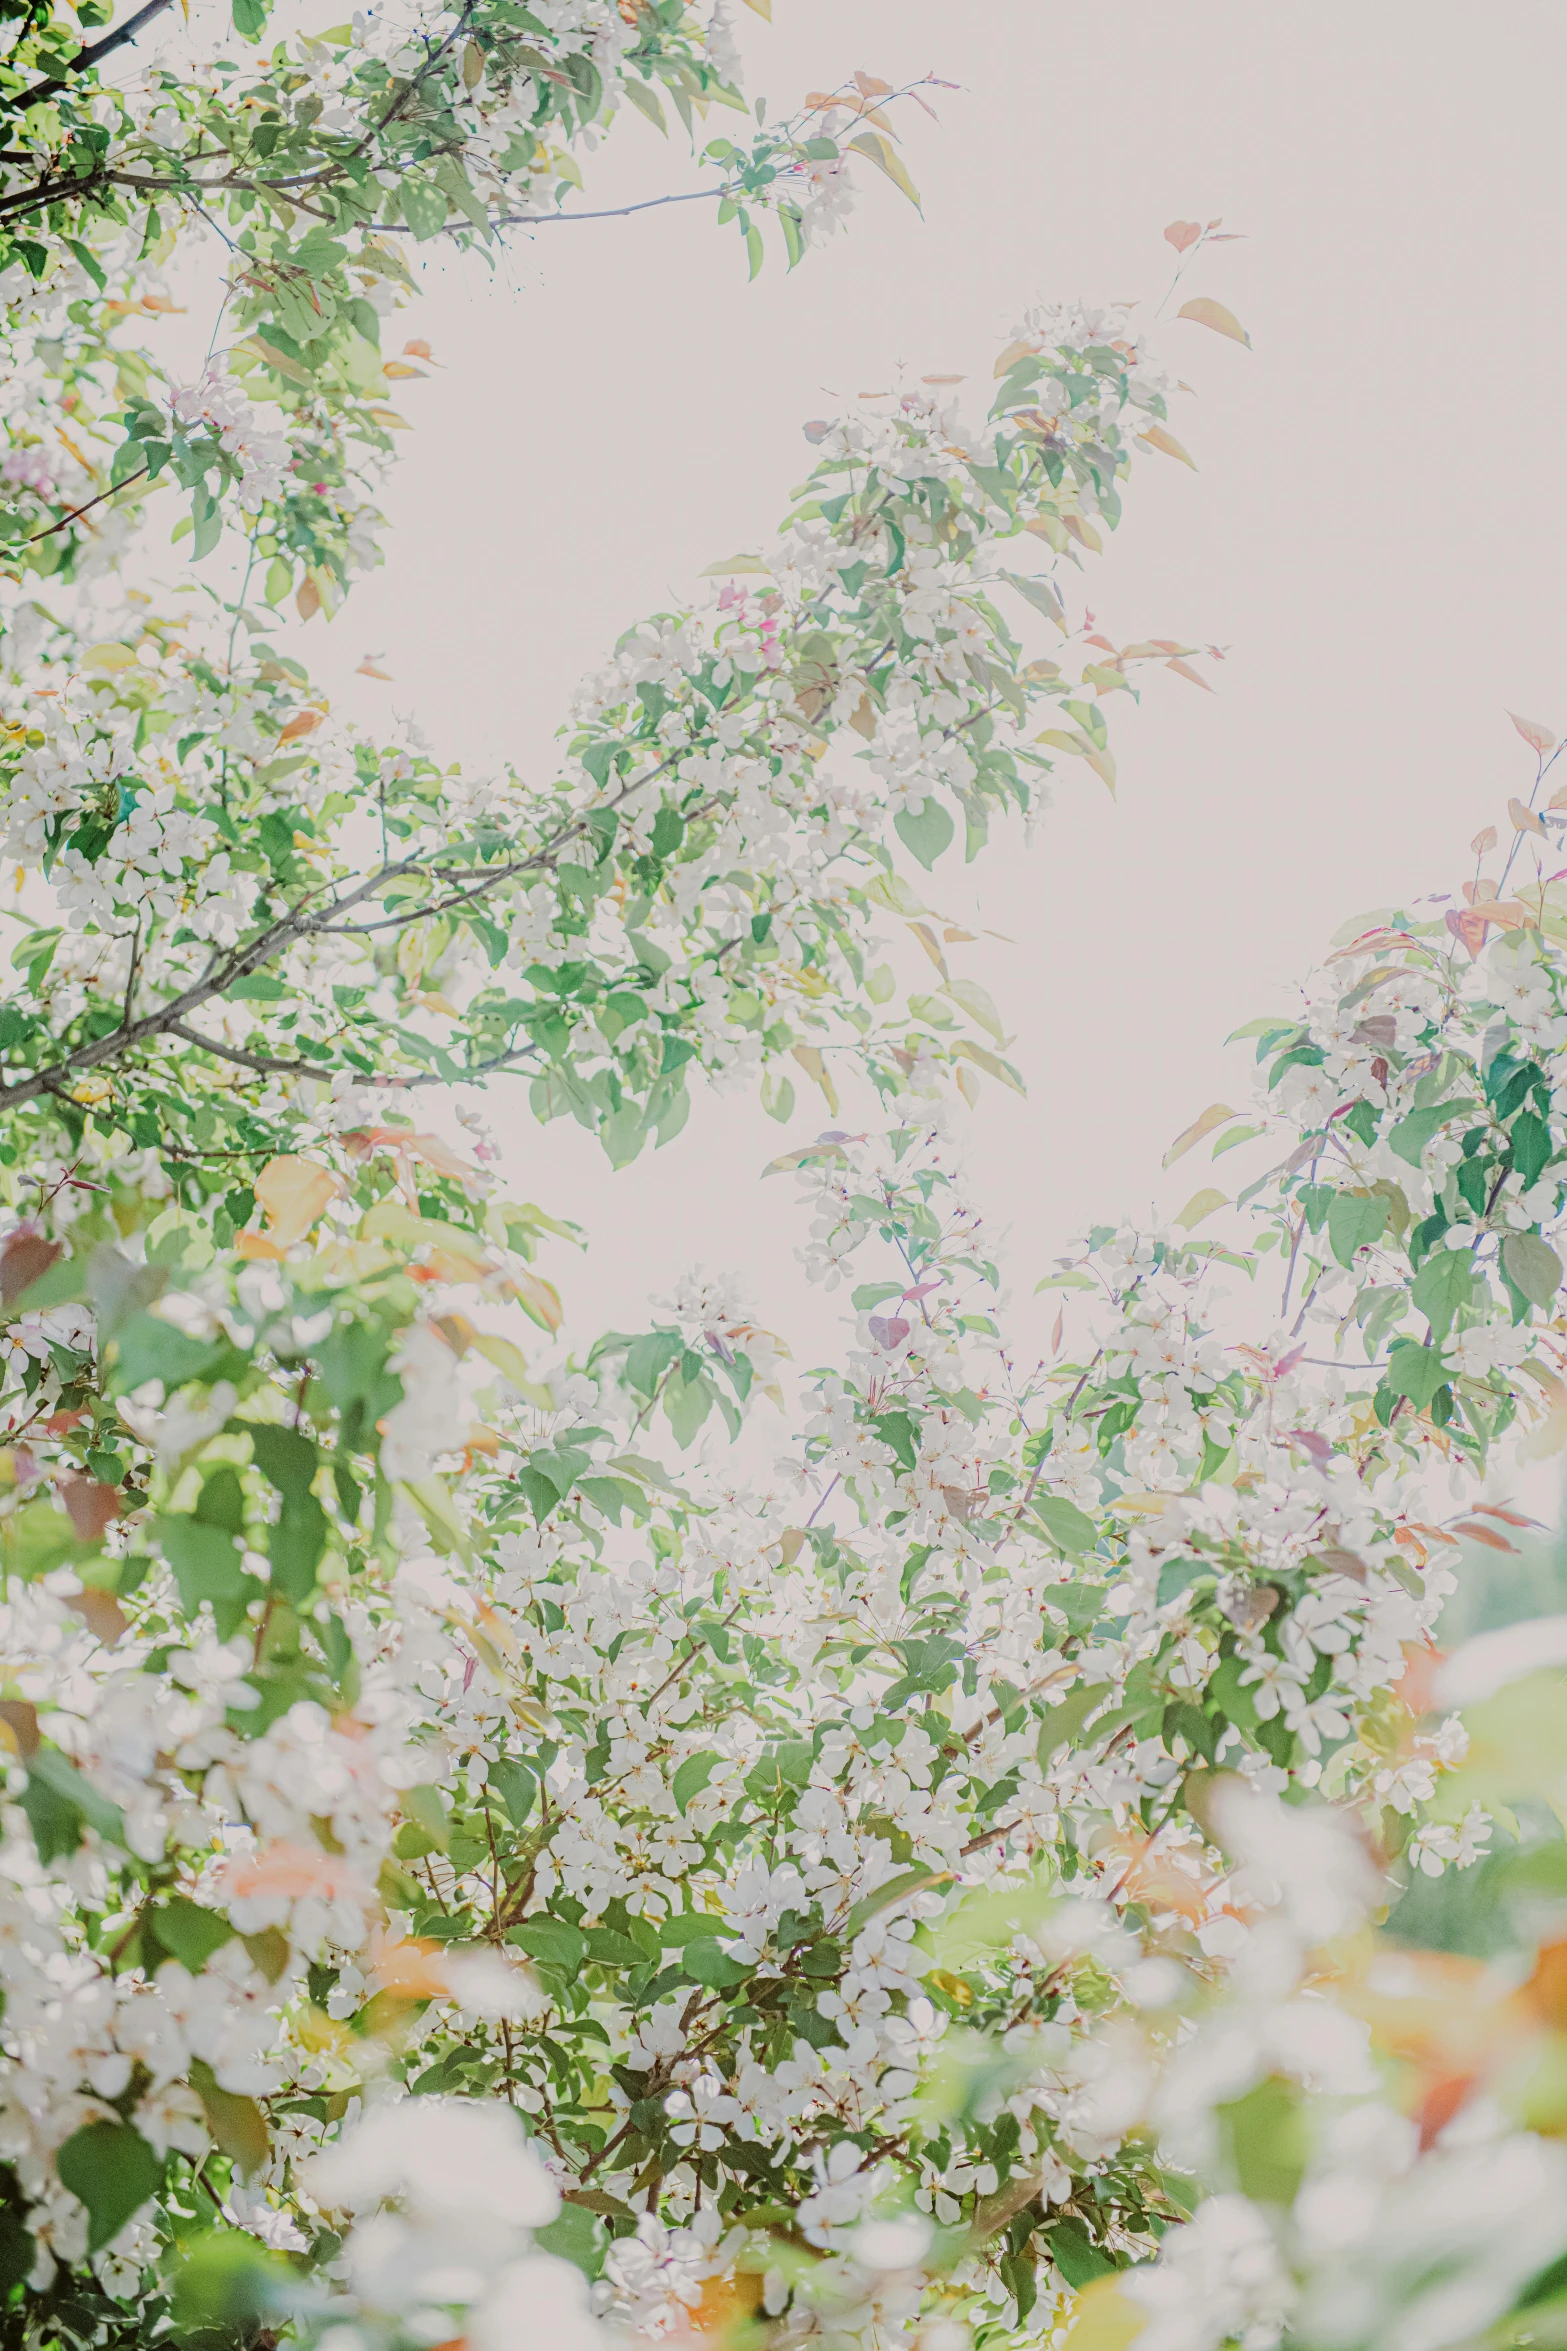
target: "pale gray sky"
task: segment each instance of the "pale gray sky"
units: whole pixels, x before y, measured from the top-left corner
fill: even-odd
[[[1112,9],[1026,0],[776,0],[772,27],[737,7],[752,87],[780,107],[860,66],[896,82],[930,69],[948,81],[938,129],[908,109],[907,152],[925,217],[869,169],[850,229],[786,278],[778,254],[748,287],[739,248],[698,205],[540,232],[492,283],[477,265],[430,264],[418,317],[446,370],[402,403],[417,426],[393,491],[391,561],[304,650],[353,711],[412,710],[440,749],[541,774],[572,683],[638,616],[686,597],[702,565],[767,536],[810,460],[799,426],[829,399],[884,384],[891,366],[969,372],[983,395],[995,350],[1031,297],[1161,297],[1172,268],[1165,223],[1220,214],[1247,238],[1200,259],[1190,289],[1219,295],[1251,329],[1250,353],[1180,321],[1160,327],[1162,350],[1197,392],[1172,421],[1201,471],[1147,459],[1089,593],[1111,638],[1161,633],[1229,645],[1214,698],[1158,672],[1138,712],[1119,707],[1120,800],[1073,772],[1033,852],[936,872],[934,903],[972,909],[1015,942],[966,951],[1015,1028],[1028,1102],[987,1094],[969,1129],[982,1193],[1011,1232],[1010,1267],[1025,1297],[1049,1258],[1091,1219],[1175,1209],[1198,1183],[1245,1168],[1241,1152],[1209,1171],[1205,1146],[1161,1179],[1164,1145],[1210,1099],[1245,1099],[1247,1058],[1221,1041],[1242,1020],[1279,1007],[1345,916],[1397,896],[1456,886],[1466,842],[1533,774],[1504,705],[1561,728],[1565,223],[1557,184],[1567,16],[1548,0],[1318,0],[1309,10],[1250,0],[1122,0]],[[702,1101],[678,1144],[614,1177],[580,1129],[532,1127],[519,1096],[501,1118],[513,1188],[590,1225],[594,1260],[561,1270],[579,1328],[629,1319],[689,1261],[747,1269],[765,1314],[812,1361],[826,1349],[834,1307],[802,1292],[783,1183],[757,1188],[765,1157],[825,1122],[805,1100],[787,1132],[746,1103]],[[607,205],[690,183],[684,158],[629,120],[594,164],[591,200]],[[347,680],[366,647],[382,653],[394,687]]]

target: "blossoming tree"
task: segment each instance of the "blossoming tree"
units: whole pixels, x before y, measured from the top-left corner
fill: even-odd
[[[1000,1277],[952,1141],[949,1096],[1020,1078],[921,871],[1039,813],[1063,758],[1114,784],[1105,705],[1187,645],[1084,638],[1062,568],[1098,552],[1145,451],[1174,455],[1168,380],[1125,311],[1026,311],[980,420],[928,385],[808,426],[815,464],[775,542],[733,560],[704,600],[630,629],[576,698],[545,790],[343,730],[268,628],[269,607],[330,614],[378,549],[391,387],[429,354],[382,355],[415,244],[555,221],[621,108],[701,128],[700,184],[759,268],[771,235],[791,266],[846,211],[854,153],[908,191],[891,91],[865,74],[777,124],[747,114],[729,26],[667,0],[493,0],[276,41],[256,0],[148,65],[160,0],[114,27],[87,1],[10,16],[0,282],[11,367],[3,531],[8,987],[0,1000],[3,1662],[0,1701],[0,2293],[18,2343],[494,2347],[644,2342],[1022,2345],[1069,2326],[1076,2351],[1562,2339],[1560,1721],[1552,1632],[1482,1640],[1439,1667],[1430,1639],[1464,1543],[1508,1547],[1524,1522],[1480,1484],[1498,1448],[1562,1442],[1560,943],[1549,738],[1455,905],[1415,907],[1341,939],[1291,1022],[1255,1025],[1260,1110],[1204,1112],[1175,1151],[1275,1136],[1276,1164],[1233,1205],[1206,1186],[1166,1232],[1095,1231],[1046,1280],[1083,1295],[1091,1336],[1026,1372],[997,1322]],[[759,1484],[690,1464],[696,1436],[779,1395],[780,1345],[723,1286],[691,1281],[645,1327],[562,1352],[558,1220],[509,1196],[477,1113],[459,1150],[418,1105],[487,1082],[590,1129],[620,1166],[679,1135],[694,1084],[752,1085],[785,1123],[809,1085],[843,1124],[782,1151],[811,1278],[849,1289],[843,1360],[811,1381],[789,1458]],[[119,575],[159,491],[179,485],[191,557],[239,546],[243,583],[206,628],[165,614]],[[182,246],[224,246],[209,371],[171,383],[154,338]],[[891,936],[926,958],[928,986],[901,987]],[[1213,1295],[1222,1266],[1250,1277],[1243,1317]]]

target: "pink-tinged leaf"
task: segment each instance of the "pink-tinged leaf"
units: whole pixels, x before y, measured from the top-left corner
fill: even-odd
[[[1505,1553],[1516,1553],[1517,1547],[1493,1529],[1485,1527],[1473,1520],[1465,1520],[1457,1523],[1455,1532],[1488,1548]]]
[[[1052,1356],[1059,1354],[1064,1334],[1064,1305],[1058,1311],[1052,1331],[1051,1346]]]
[[[22,1225],[14,1229],[0,1248],[0,1303],[9,1308],[35,1282],[48,1272],[62,1254],[62,1245],[47,1238],[30,1226]]]
[[[1512,1527],[1540,1530],[1544,1523],[1500,1505],[1480,1503],[1473,1506],[1475,1514],[1496,1517]]]
[[[120,1515],[121,1501],[117,1488],[84,1475],[62,1478],[59,1489],[74,1533],[80,1542],[93,1543],[100,1539],[108,1525]]]
[[[1507,714],[1515,728],[1530,747],[1542,758],[1555,747],[1557,739],[1550,729],[1510,711]]]
[[[1527,831],[1541,837],[1547,837],[1545,828],[1539,817],[1514,795],[1508,804],[1510,818],[1516,831]]]
[[[966,378],[960,374],[932,374],[923,376],[920,381],[927,385],[948,385],[962,383]]]
[[[902,1302],[914,1302],[932,1294],[944,1286],[943,1282],[938,1280],[907,1289],[901,1295]]]
[[[1169,225],[1163,233],[1165,239],[1179,252],[1185,252],[1200,239],[1203,233],[1201,224],[1191,221],[1177,220]]]
[[[1225,1123],[1236,1115],[1229,1106],[1215,1103],[1207,1107],[1176,1139],[1165,1154],[1161,1164],[1166,1170],[1216,1127]]]
[[[1329,1440],[1317,1432],[1301,1429],[1290,1431],[1290,1442],[1304,1450],[1317,1468],[1325,1468],[1332,1457],[1333,1448]]]
[[[1166,664],[1169,669],[1211,694],[1214,690],[1209,683],[1182,658],[1170,658]]]
[[[1208,297],[1196,297],[1183,305],[1177,315],[1181,318],[1205,325],[1211,329],[1250,348],[1250,337],[1231,311],[1224,305]]]
[[[997,358],[993,372],[994,379],[999,380],[1004,377],[1022,360],[1034,356],[1034,344],[1025,340],[1016,340],[1006,346]]]
[[[868,1328],[873,1341],[879,1346],[889,1351],[894,1350],[909,1337],[912,1325],[902,1317],[883,1317],[874,1315],[869,1318]]]
[[[1497,828],[1493,825],[1484,828],[1475,836],[1470,845],[1472,852],[1479,858],[1496,849],[1498,838]]]

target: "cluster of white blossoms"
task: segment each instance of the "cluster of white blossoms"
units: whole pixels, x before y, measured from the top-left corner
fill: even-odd
[[[297,33],[236,67],[198,19],[120,91],[61,82],[3,159],[9,219],[64,136],[146,193],[196,183],[235,234],[207,373],[181,387],[123,338],[170,305],[171,226],[95,224],[53,189],[8,300],[6,544],[75,605],[7,591],[5,847],[22,874],[0,1042],[4,1454],[0,1454],[0,2293],[11,2316],[114,2351],[170,2333],[376,2351],[752,2340],[772,2351],[1020,2351],[1056,2336],[1156,2351],[1443,2351],[1490,2328],[1564,2251],[1553,1912],[1490,1974],[1418,1950],[1418,1911],[1507,1861],[1517,1812],[1495,1700],[1527,1724],[1560,1688],[1437,1673],[1433,1646],[1464,1542],[1523,1524],[1478,1483],[1517,1422],[1542,1454],[1565,1435],[1558,884],[1493,882],[1347,938],[1291,1019],[1257,1026],[1260,1125],[1283,1136],[1248,1229],[1099,1230],[1057,1266],[1074,1325],[1036,1365],[1009,1343],[997,1254],[952,1142],[950,1094],[1017,1080],[1000,1014],[901,871],[1040,811],[1064,759],[1114,782],[1104,705],[1174,641],[1118,647],[1072,627],[1052,560],[1099,550],[1142,449],[1173,455],[1166,377],[1124,309],[1035,308],[1018,323],[983,420],[924,383],[807,426],[816,462],[778,539],[737,557],[708,602],[634,627],[577,696],[552,786],[446,772],[417,735],[355,736],[243,607],[209,631],[91,587],[137,497],[178,473],[199,559],[237,507],[261,595],[327,613],[377,550],[373,486],[422,344],[383,360],[377,337],[411,285],[402,240],[476,239],[558,205],[615,110],[744,113],[729,15],[616,0],[482,0]],[[775,1163],[798,1181],[807,1277],[849,1293],[842,1350],[791,1399],[785,1346],[734,1280],[697,1270],[630,1330],[572,1354],[534,1252],[560,1226],[418,1123],[414,1089],[516,1073],[625,1162],[684,1122],[688,1074],[761,1089],[780,1121],[812,1083],[835,1123]],[[794,257],[841,221],[883,86],[864,75],[787,123],[708,147],[755,265],[762,213]],[[1380,1945],[1369,1922],[1398,1895],[1414,1940]],[[892,953],[907,931],[929,987],[902,995]]]

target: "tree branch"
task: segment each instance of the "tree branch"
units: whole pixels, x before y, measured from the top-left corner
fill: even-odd
[[[43,79],[21,94],[13,103],[18,112],[24,111],[52,91],[66,86],[68,79],[93,67],[105,57],[133,40],[146,25],[171,5],[171,0],[145,0],[145,4],[120,27],[114,29],[98,42],[81,50],[62,74]]]
[[[149,469],[144,464],[134,472],[84,504],[59,518],[56,522],[22,542],[22,546],[31,546],[63,529],[134,482],[145,477]]]

